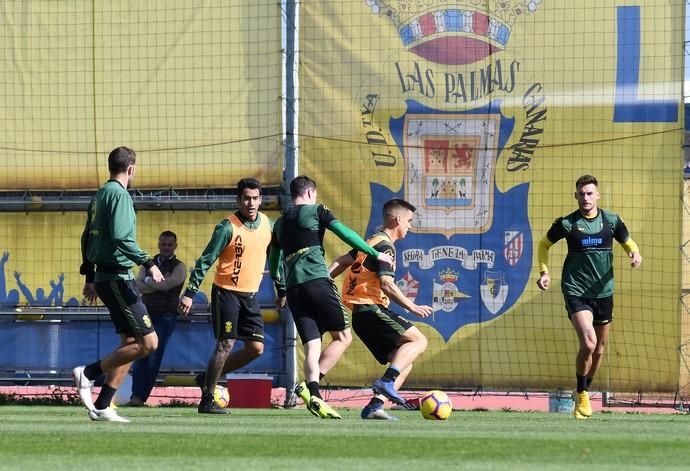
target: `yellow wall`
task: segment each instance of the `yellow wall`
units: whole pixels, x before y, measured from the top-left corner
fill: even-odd
[[[21,291],[15,277],[15,272],[20,273],[20,279],[29,289],[35,300],[39,288],[47,297],[52,289],[51,282],[58,284],[60,275],[64,273],[64,286],[63,304],[67,304],[71,297],[82,303],[81,293],[85,279],[78,273],[81,262],[80,239],[85,221],[86,213],[5,213],[0,215],[0,252],[8,254],[8,259],[4,265],[5,293],[0,293],[0,298],[15,289],[19,295],[19,305],[24,306],[29,301]],[[178,237],[177,257],[191,269],[210,239],[216,224],[227,216],[227,212],[160,212],[140,211],[137,215],[137,238],[139,245],[151,255],[156,254],[158,237],[163,230],[172,230]],[[210,297],[210,288],[215,268],[208,273],[200,290]],[[275,218],[277,213],[268,213],[269,217]]]
[[[124,144],[138,151],[140,165],[137,185],[142,188],[216,188],[230,185],[249,173],[269,184],[279,184],[283,165],[280,147],[281,119],[280,5],[269,1],[236,2],[198,1],[192,6],[183,0],[121,1],[82,0],[59,2],[45,1],[7,2],[0,11],[5,46],[0,54],[3,77],[0,92],[0,149],[0,189],[95,189],[107,179],[106,154],[115,147]]]

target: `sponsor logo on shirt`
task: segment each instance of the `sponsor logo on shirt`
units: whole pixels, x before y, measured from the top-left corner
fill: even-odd
[[[586,238],[581,240],[581,245],[584,247],[592,247],[600,245],[603,243],[603,239],[599,237],[588,237]]]

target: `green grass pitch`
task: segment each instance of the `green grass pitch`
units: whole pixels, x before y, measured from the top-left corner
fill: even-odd
[[[0,469],[60,470],[65,469],[135,470],[176,469],[201,470],[239,469],[243,471],[262,469],[311,470],[410,470],[467,469],[506,470],[585,469],[589,470],[686,469],[690,468],[690,415],[599,413],[584,422],[565,414],[534,412],[479,412],[457,411],[445,422],[424,421],[417,411],[393,411],[401,420],[397,422],[361,421],[358,410],[342,410],[343,421],[314,419],[305,409],[283,410],[235,409],[230,416],[201,416],[192,407],[120,408],[119,412],[133,421],[128,424],[90,422],[83,408],[62,406],[1,406],[0,411]]]

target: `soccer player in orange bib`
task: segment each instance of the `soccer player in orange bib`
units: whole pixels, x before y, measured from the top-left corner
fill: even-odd
[[[261,203],[261,185],[255,178],[244,178],[238,182],[237,191],[239,210],[217,224],[210,240],[191,273],[187,287],[178,308],[183,315],[188,315],[192,306],[192,300],[210,267],[219,259],[211,291],[211,313],[216,345],[208,363],[206,371],[195,378],[203,393],[198,407],[198,412],[208,414],[224,414],[229,411],[218,406],[213,399],[214,390],[221,375],[238,369],[261,355],[264,349],[264,325],[256,295],[262,278],[272,233],[271,222],[267,216],[259,211]],[[243,349],[231,353],[237,338],[244,341]],[[284,306],[284,298],[278,300],[280,307]]]
[[[361,419],[398,420],[383,409],[384,397],[403,407],[410,405],[398,392],[410,372],[415,360],[427,348],[427,340],[423,333],[409,321],[389,308],[391,300],[408,311],[422,318],[432,315],[432,307],[425,305],[417,305],[402,293],[395,282],[395,266],[381,261],[365,253],[354,250],[338,258],[328,269],[333,278],[349,267],[344,280],[342,290],[342,300],[352,311],[352,328],[380,364],[388,366],[383,376],[374,382],[372,389],[375,395],[361,412]],[[404,238],[411,227],[413,212],[417,209],[405,200],[394,198],[383,205],[383,228],[366,242],[379,252],[389,254],[395,260],[395,242]]]

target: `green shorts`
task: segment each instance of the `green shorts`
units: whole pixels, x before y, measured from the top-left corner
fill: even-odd
[[[399,346],[400,339],[408,329],[414,326],[411,322],[394,312],[381,305],[355,305],[352,312],[352,326],[354,331],[381,365],[390,362],[390,356]]]

